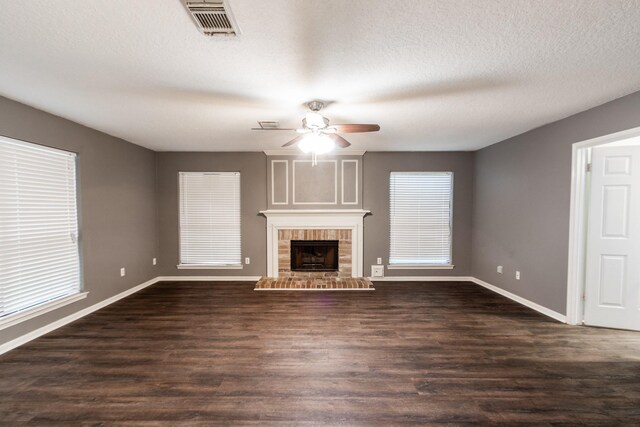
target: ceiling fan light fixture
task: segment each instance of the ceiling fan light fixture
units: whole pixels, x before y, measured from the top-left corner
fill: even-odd
[[[304,126],[310,128],[314,128],[318,129],[325,128],[328,124],[328,120],[320,114],[316,112],[309,112],[305,114],[304,122]]]
[[[327,153],[331,151],[335,148],[335,142],[328,137],[324,135],[312,133],[305,136],[298,144],[298,146],[303,153],[312,153],[318,155]]]

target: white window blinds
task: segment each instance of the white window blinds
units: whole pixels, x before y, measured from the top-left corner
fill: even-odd
[[[451,172],[391,172],[390,177],[390,265],[406,266],[451,265],[451,255],[451,229],[452,207],[453,176]]]
[[[180,266],[186,267],[191,266],[234,267],[241,266],[240,172],[208,172],[204,173],[192,172],[179,172],[180,198]]]
[[[66,296],[79,293],[81,288],[78,243],[78,234],[76,180],[76,154],[0,137],[0,317],[8,316]]]

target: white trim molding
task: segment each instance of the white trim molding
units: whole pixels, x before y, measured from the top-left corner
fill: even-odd
[[[289,173],[288,168],[289,160],[272,160],[270,161],[271,165],[271,205],[289,205]],[[275,202],[275,183],[274,164],[277,163],[285,163],[285,202]]]
[[[218,265],[213,265],[191,264],[178,264],[176,269],[186,269],[184,270],[193,269],[211,270],[220,269],[244,269],[242,264]]]
[[[232,282],[237,281],[241,281],[256,282],[261,279],[261,276],[160,276],[156,278],[157,282],[190,281],[210,281],[214,282],[225,281]]]
[[[406,281],[415,282],[430,282],[434,281],[443,282],[474,282],[474,278],[469,276],[386,276],[384,277],[369,277],[368,279],[374,282],[384,281],[397,282],[408,282]]]
[[[307,154],[303,153],[297,149],[277,149],[273,150],[262,150],[268,156],[292,156],[297,157],[306,156]],[[363,156],[366,152],[366,150],[348,150],[340,149],[332,152],[327,155],[334,156]]]
[[[0,346],[0,355],[37,338],[83,317],[102,308],[158,282],[157,277],[148,281],[108,298],[88,307],[78,311],[60,319],[14,339],[1,345]]]
[[[588,194],[588,183],[586,166],[589,160],[589,150],[594,147],[640,136],[640,127],[630,129],[606,135],[575,143],[572,146],[571,187],[568,262],[567,287],[567,323],[573,325],[583,324],[584,314],[584,300],[583,300],[585,280],[586,250],[586,230],[588,218],[587,206]]]
[[[359,205],[359,199],[358,195],[359,191],[359,165],[360,161],[356,159],[349,159],[345,160],[341,160],[341,205]],[[345,191],[345,177],[344,171],[345,163],[355,163],[355,201],[351,202],[346,202],[344,197]]]
[[[391,282],[454,282],[471,282],[494,292],[556,320],[563,323],[567,323],[567,319],[565,315],[554,311],[524,298],[472,276],[387,276],[385,277],[368,277],[373,282],[380,282],[384,281]]]
[[[228,282],[241,281],[256,282],[262,277],[258,276],[159,276],[143,283],[97,303],[69,315],[12,340],[0,345],[0,355],[18,347],[41,336],[81,318],[98,310],[122,299],[158,282],[187,281],[224,281]],[[89,293],[83,293],[82,299]]]
[[[88,292],[80,292],[75,294],[56,299],[29,309],[12,314],[0,319],[0,330],[10,327],[49,312],[83,299],[87,297]]]
[[[483,287],[508,298],[520,304],[530,308],[556,320],[563,323],[567,322],[566,316],[553,310],[547,308],[503,289],[474,277],[472,277],[471,281]]]
[[[267,210],[259,212],[267,217],[267,276],[273,278],[278,277],[278,231],[286,229],[347,229],[352,231],[352,277],[363,277],[363,217],[371,211],[359,209],[316,209],[300,210]]]
[[[0,355],[83,317],[152,285],[159,282],[185,282],[190,281],[233,282],[238,281],[257,282],[261,276],[159,276],[150,280],[58,320],[0,345]],[[476,278],[469,276],[404,276],[390,277],[368,277],[373,282],[452,282],[471,282],[479,285],[561,322],[566,323],[566,316]],[[346,289],[335,289],[341,291]],[[321,289],[325,291],[330,289]]]
[[[399,265],[397,264],[393,265],[391,264],[386,266],[388,270],[417,270],[426,269],[441,270],[454,269],[455,265]]]

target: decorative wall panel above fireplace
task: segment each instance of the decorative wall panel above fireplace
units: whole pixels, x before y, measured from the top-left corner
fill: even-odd
[[[270,155],[268,159],[267,178],[268,186],[268,209],[356,209],[362,207],[362,155],[336,156],[324,156],[318,160],[318,164],[314,167],[308,156]]]

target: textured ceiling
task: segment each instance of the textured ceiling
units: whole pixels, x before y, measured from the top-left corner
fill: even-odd
[[[210,39],[198,33],[180,0],[0,0],[0,94],[155,150],[201,150],[222,151],[275,149],[296,135],[283,132],[250,132],[257,120],[276,120],[286,127],[299,127],[304,102],[317,98],[335,101],[323,112],[334,122],[380,123],[382,130],[376,134],[347,135],[356,150],[473,150],[630,93],[640,90],[640,0],[413,0],[228,0],[243,34],[234,40]]]

